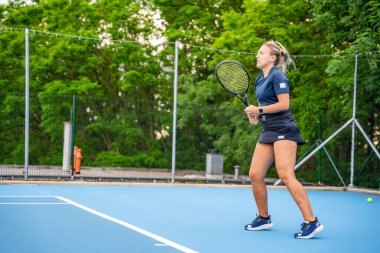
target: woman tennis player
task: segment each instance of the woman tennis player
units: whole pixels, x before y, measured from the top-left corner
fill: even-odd
[[[310,202],[303,186],[295,177],[294,169],[296,160],[297,145],[303,145],[304,141],[301,135],[294,119],[290,111],[289,92],[289,83],[285,73],[289,64],[294,64],[288,52],[279,42],[273,41],[268,41],[261,46],[256,57],[257,61],[256,66],[263,71],[257,78],[254,83],[257,98],[259,106],[250,105],[245,110],[251,124],[257,124],[261,120],[263,128],[254,151],[249,173],[251,181],[254,197],[258,211],[258,215],[251,223],[246,225],[244,229],[253,231],[268,229],[273,226],[268,210],[267,189],[264,180],[268,169],[274,161],[279,177],[285,185],[298,206],[303,216],[304,221],[300,231],[294,234],[294,237],[300,239],[309,239],[323,230],[323,226],[313,214]]]

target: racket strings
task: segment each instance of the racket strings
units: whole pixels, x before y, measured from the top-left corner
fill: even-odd
[[[224,64],[220,65],[218,69],[217,70],[217,74],[221,83],[228,89],[233,92],[236,93],[240,93],[245,92],[249,84],[249,77],[245,70],[239,65],[233,62],[227,62]]]

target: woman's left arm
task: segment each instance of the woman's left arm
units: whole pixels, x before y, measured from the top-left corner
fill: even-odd
[[[263,109],[263,113],[276,113],[282,111],[288,110],[289,108],[290,103],[289,98],[289,93],[284,93],[277,95],[278,101],[277,103],[260,107]],[[245,109],[246,112],[248,116],[253,116],[259,114],[259,107],[252,105],[251,105]]]

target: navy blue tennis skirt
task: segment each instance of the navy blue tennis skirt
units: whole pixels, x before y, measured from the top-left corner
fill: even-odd
[[[298,128],[295,120],[293,116],[289,110],[280,112],[277,113],[260,115],[261,123],[262,121],[263,128],[258,141],[260,143],[273,143],[279,140],[290,140],[295,142],[299,145],[305,144],[305,142],[301,135],[301,134]]]

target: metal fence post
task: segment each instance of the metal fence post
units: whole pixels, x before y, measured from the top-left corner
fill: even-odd
[[[178,80],[178,51],[179,41],[175,41],[175,48],[174,69],[174,90],[173,95],[174,93],[173,104],[173,123],[172,144],[172,167],[171,182],[174,183],[175,179],[176,156],[176,137],[177,117],[177,100]]]
[[[73,178],[74,170],[74,164],[73,166],[74,160],[74,154],[75,138],[76,120],[76,114],[77,100],[77,96],[75,95],[73,95],[73,104],[72,113],[72,117],[71,121],[72,125],[71,140],[72,138],[71,147],[71,161],[72,165],[71,170],[71,175]]]
[[[358,56],[359,55],[355,54],[355,59],[354,78],[354,85],[353,104],[353,110],[352,119],[354,120],[352,123],[352,129],[351,156],[351,163],[350,182],[349,187],[353,187],[354,185],[354,164],[355,158],[354,160],[355,150],[355,129],[356,109],[356,103],[357,83],[357,74]]]
[[[28,178],[29,152],[29,102],[30,104],[29,97],[29,29],[25,27],[25,137],[24,158],[24,179],[27,180]]]
[[[319,150],[318,153],[318,184],[321,184],[321,172],[322,154],[322,150]],[[322,129],[321,124],[322,126],[321,117],[321,111],[322,110],[318,109],[318,139],[321,140],[322,140]]]

